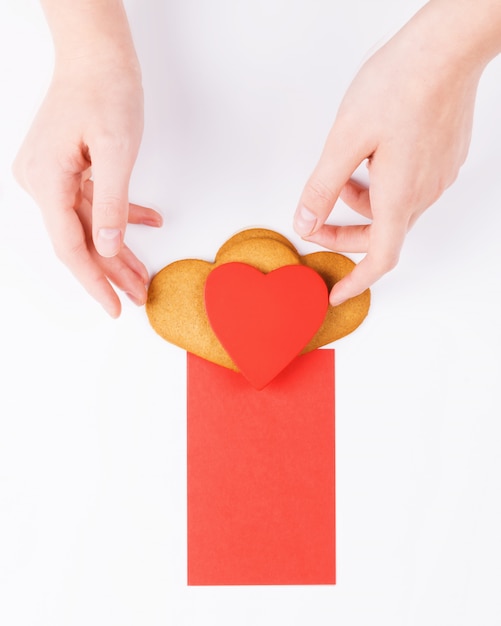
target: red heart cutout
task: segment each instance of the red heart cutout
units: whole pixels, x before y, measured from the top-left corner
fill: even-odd
[[[265,274],[250,265],[238,262],[219,265],[208,276],[205,286],[205,305],[210,325],[221,343],[245,378],[257,389],[262,389],[294,359],[311,339],[323,322],[328,306],[328,291],[325,282],[317,272],[307,266],[299,265],[284,266]]]

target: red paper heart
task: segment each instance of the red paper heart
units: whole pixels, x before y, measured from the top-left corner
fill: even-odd
[[[262,389],[297,356],[314,335],[324,320],[328,306],[328,292],[326,284],[317,272],[306,266],[298,265],[284,266],[266,274],[247,264],[235,262],[217,266],[208,276],[205,287],[205,305],[209,321],[217,337],[245,378],[257,389]]]

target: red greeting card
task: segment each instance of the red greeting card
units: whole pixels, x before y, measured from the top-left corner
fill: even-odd
[[[241,375],[188,353],[188,585],[220,585],[335,584],[335,468],[334,445],[334,350],[318,350],[297,358],[263,390],[257,392]]]

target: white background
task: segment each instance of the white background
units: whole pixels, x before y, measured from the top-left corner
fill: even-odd
[[[185,353],[161,340],[151,329],[144,312],[125,300],[122,317],[114,322],[94,303],[55,258],[36,206],[13,182],[9,166],[51,77],[53,46],[36,0],[1,0],[0,23],[0,622],[6,626],[253,625],[497,625],[501,623],[500,387],[500,227],[501,61],[492,62],[481,81],[471,153],[457,183],[422,217],[409,236],[398,268],[373,287],[373,303],[368,319],[354,334],[337,342],[337,430],[338,584],[334,587],[187,588],[186,583],[185,418]],[[153,273],[176,258],[212,258],[219,246],[237,230],[257,225],[280,230],[304,253],[311,251],[291,230],[292,215],[300,192],[316,161],[344,91],[370,48],[409,18],[423,2],[391,0],[338,2],[317,0],[189,0],[177,1],[131,0],[126,4],[143,68],[146,94],[146,125],[144,139],[131,186],[131,199],[161,209],[166,223],[161,231],[129,227],[128,242]],[[346,224],[351,213],[339,203],[336,217]]]

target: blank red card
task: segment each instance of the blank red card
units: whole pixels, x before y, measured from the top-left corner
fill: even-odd
[[[296,359],[262,391],[255,390],[241,375],[188,353],[188,585],[264,585],[335,584],[335,469],[334,446],[334,350],[326,349],[313,351]]]

